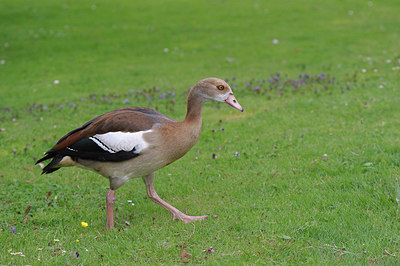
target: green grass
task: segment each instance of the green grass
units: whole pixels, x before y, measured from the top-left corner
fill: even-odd
[[[243,1],[119,1],[65,2],[47,1],[1,1],[0,6],[0,113],[0,249],[0,264],[73,264],[162,263],[173,264],[181,262],[223,264],[263,263],[296,264],[354,264],[375,263],[396,264],[400,255],[399,217],[400,179],[400,149],[399,36],[398,26],[400,7],[396,1],[375,2],[359,1],[304,2],[292,1],[255,2]],[[40,167],[33,167],[34,162],[65,133],[101,113],[128,105],[123,102],[128,98],[132,105],[152,107],[180,121],[185,115],[185,98],[188,88],[199,80],[209,76],[228,78],[230,83],[236,83],[234,94],[246,111],[241,113],[226,105],[207,103],[204,109],[202,134],[198,143],[185,157],[156,173],[155,188],[163,199],[190,215],[210,214],[208,221],[185,224],[171,221],[170,214],[147,198],[143,182],[139,179],[132,180],[116,192],[116,231],[105,232],[105,197],[109,181],[91,172],[75,168],[64,169],[42,177]],[[279,71],[283,79],[297,79],[299,74],[307,73],[314,78],[321,73],[336,77],[333,83],[312,80],[295,91],[290,83],[281,90],[269,88],[268,79]],[[190,258],[181,258],[182,248],[191,254]],[[266,78],[259,92],[252,89]],[[161,93],[167,93],[167,100],[160,99]],[[82,220],[90,224],[85,229],[81,225]],[[32,205],[29,214],[24,214],[28,205]],[[24,256],[10,254],[21,251]],[[206,253],[211,246],[215,252]]]

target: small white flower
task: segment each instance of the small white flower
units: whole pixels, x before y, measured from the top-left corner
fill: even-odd
[[[52,82],[56,85],[59,84],[60,81],[58,80],[54,80],[54,82]]]
[[[169,49],[168,48],[164,48],[163,52],[164,51],[166,53],[170,52],[169,51]]]
[[[373,70],[375,74],[376,73],[378,72],[378,69],[375,69]]]
[[[326,157],[329,155],[325,154],[322,156]]]
[[[381,89],[385,87],[382,85],[379,86],[380,90]]]
[[[387,63],[391,63],[392,62],[391,59],[387,59],[386,62]]]
[[[132,200],[127,200],[128,203],[132,203]]]
[[[362,69],[362,72],[365,73],[368,71],[366,69]]]
[[[5,60],[0,60],[0,64],[4,65],[6,62]]]
[[[349,10],[348,13],[351,17],[354,13],[354,11],[353,10]]]
[[[274,45],[279,44],[279,40],[277,39],[273,39],[272,42],[272,44],[276,44]]]

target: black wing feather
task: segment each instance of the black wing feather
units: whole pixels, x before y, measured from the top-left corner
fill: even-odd
[[[130,151],[120,151],[111,153],[103,149],[96,144],[93,140],[89,138],[85,138],[73,144],[58,152],[58,154],[62,154],[65,156],[70,156],[74,160],[81,159],[98,161],[102,161],[117,162],[126,160],[131,159],[138,156],[139,154],[135,152],[135,147]]]

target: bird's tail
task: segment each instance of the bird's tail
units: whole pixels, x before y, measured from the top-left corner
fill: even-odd
[[[46,160],[51,159],[53,159],[43,168],[42,173],[43,174],[49,174],[61,168],[59,167],[55,167],[63,158],[64,156],[58,154],[53,152],[47,152],[46,155],[35,163],[36,165]]]

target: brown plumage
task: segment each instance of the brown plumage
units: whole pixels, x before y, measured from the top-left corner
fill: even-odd
[[[145,182],[148,196],[155,202],[168,210],[173,215],[173,219],[179,219],[186,223],[203,219],[207,216],[189,216],[181,212],[161,199],[154,190],[153,184],[155,171],[179,159],[191,149],[197,141],[200,135],[202,122],[201,115],[202,106],[206,101],[213,100],[227,103],[242,112],[244,110],[236,100],[229,85],[222,80],[215,78],[210,78],[199,81],[190,91],[188,96],[187,113],[184,121],[178,122],[157,111],[148,108],[132,107],[118,109],[99,116],[89,121],[82,126],[73,130],[61,138],[37,163],[47,160],[52,159],[48,165],[43,168],[43,173],[51,173],[62,167],[75,166],[91,170],[110,179],[110,189],[106,197],[107,209],[107,229],[113,228],[113,206],[115,199],[115,191],[131,178],[142,177]]]

